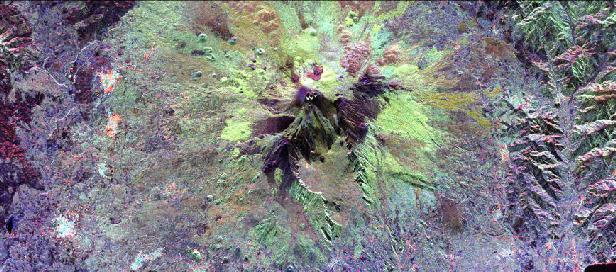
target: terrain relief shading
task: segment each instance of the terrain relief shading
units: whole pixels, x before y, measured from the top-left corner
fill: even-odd
[[[616,3],[608,1],[375,1],[274,1],[270,2],[128,1],[0,1],[0,272],[57,271],[61,272],[128,271],[160,272],[251,271],[616,271]]]

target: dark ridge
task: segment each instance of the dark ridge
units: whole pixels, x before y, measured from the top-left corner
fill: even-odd
[[[296,118],[292,116],[276,116],[274,117],[270,117],[264,120],[257,121],[253,126],[253,136],[257,136],[269,134],[274,134],[279,133],[285,130]]]
[[[380,109],[380,107],[376,97],[386,92],[391,89],[396,89],[399,87],[394,84],[386,84],[382,81],[383,77],[377,77],[365,75],[352,87],[353,93],[353,99],[350,99],[342,97],[338,98],[335,102],[338,118],[338,123],[341,129],[347,137],[347,143],[349,148],[358,143],[362,142],[365,137],[368,130],[367,122],[376,118]]]
[[[292,182],[298,179],[296,174],[297,170],[298,156],[294,151],[294,149],[291,145],[290,141],[284,137],[279,137],[274,143],[269,152],[265,155],[262,170],[267,176],[270,183],[275,184],[274,177],[274,170],[279,168],[282,172],[283,179],[281,184],[279,184],[278,190],[280,193],[280,197],[286,196],[288,190],[292,184]]]
[[[594,264],[590,265],[585,268],[584,272],[611,272],[616,271],[616,263],[600,263],[598,264]]]
[[[8,233],[11,233],[13,230],[15,226],[15,221],[14,217],[10,216],[9,217],[6,221],[6,222],[5,226]]]
[[[384,77],[380,76],[371,76],[366,74],[359,78],[359,82],[355,83],[352,88],[353,94],[355,98],[365,98],[363,97],[371,98],[375,97],[384,93],[389,89],[389,86],[383,82]]]
[[[92,103],[95,98],[92,89],[92,82],[95,76],[95,72],[93,68],[88,67],[84,67],[77,72],[74,77],[74,88],[75,86],[74,96],[75,102],[83,104],[87,104]]]
[[[352,100],[342,97],[336,100],[336,107],[338,111],[338,123],[342,131],[344,131],[347,137],[347,142],[350,147],[362,141],[365,137],[368,131],[367,122],[370,120],[375,118],[379,111],[379,106],[377,101],[372,99],[354,99]]]
[[[499,12],[510,10],[514,10],[519,8],[519,4],[517,1],[507,0],[501,0],[497,1],[461,1],[457,2],[458,6],[463,10],[473,17],[484,18],[491,21],[498,19]]]
[[[132,8],[134,7],[136,1],[87,1],[84,8],[73,8],[68,10],[68,15],[64,18],[67,22],[75,27],[79,36],[79,40],[82,45],[96,38],[96,36],[104,32],[110,26],[119,21],[122,16]]]
[[[506,0],[502,0],[498,1],[484,1],[479,7],[475,16],[485,18],[491,21],[498,19],[499,12],[505,10],[511,10],[519,8],[519,4],[517,1]]]
[[[265,155],[264,160],[264,164],[262,168],[262,172],[268,173],[273,172],[277,168],[284,168],[283,165],[285,161],[288,161],[288,152],[289,140],[283,137],[279,137],[274,143],[267,154]]]
[[[323,226],[322,228],[321,226],[321,231],[324,236],[325,236],[328,241],[332,241],[332,237],[330,236],[325,228],[325,226]]]

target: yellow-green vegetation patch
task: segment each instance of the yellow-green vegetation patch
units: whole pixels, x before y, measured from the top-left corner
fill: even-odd
[[[368,161],[367,165],[379,165],[380,171],[384,174],[383,178],[389,182],[403,182],[418,187],[432,188],[430,178],[435,170],[432,166],[437,152],[443,143],[446,135],[444,131],[437,128],[432,124],[449,119],[444,111],[419,102],[411,92],[391,92],[384,95],[384,106],[374,123],[376,133],[381,135],[386,139],[385,146],[379,146],[376,159],[377,163]]]
[[[392,134],[422,143],[421,149],[425,151],[434,152],[436,147],[442,143],[442,132],[430,125],[431,118],[428,117],[434,113],[428,106],[417,103],[412,94],[407,92],[400,92],[396,93],[389,93],[384,96],[386,101],[389,101],[377,118],[375,124],[378,132]]]
[[[257,85],[264,85],[259,83],[265,82],[265,76],[261,70],[259,74],[253,73],[247,71],[232,69],[231,78],[227,77],[222,77],[220,82],[224,85],[223,89],[230,91],[237,94],[242,94],[249,98],[253,99],[257,98],[257,92],[255,91],[256,87],[265,87]]]
[[[405,86],[413,90],[431,89],[433,87],[428,84],[421,73],[420,69],[417,65],[409,64],[403,64],[398,66],[394,66],[387,71],[386,74],[389,77],[394,78],[401,81]]]
[[[309,59],[317,59],[319,55],[318,53],[320,49],[320,39],[316,34],[314,29],[308,28],[296,35],[287,38],[283,40],[281,44],[283,52],[299,61],[303,61]]]
[[[249,139],[252,133],[252,128],[253,122],[250,121],[252,120],[249,116],[255,113],[251,110],[250,115],[248,109],[244,107],[240,107],[239,104],[229,106],[234,109],[229,112],[234,116],[225,121],[225,126],[221,133],[221,139],[231,141],[241,141]]]
[[[276,168],[274,172],[274,180],[276,184],[276,186],[273,186],[272,189],[272,195],[277,195],[278,193],[278,189],[282,183],[283,181],[283,174],[281,169],[280,168]]]
[[[439,50],[435,47],[427,48],[420,47],[416,44],[410,51],[407,57],[414,61],[398,65],[387,65],[382,68],[382,73],[386,78],[398,80],[406,87],[414,91],[434,91],[444,89],[450,89],[456,80],[443,77],[439,70],[447,58],[453,51],[449,49],[445,50]]]
[[[281,169],[280,168],[276,168],[276,170],[274,172],[274,179],[276,183],[276,185],[280,185],[283,181],[283,174]]]
[[[435,47],[433,47],[422,53],[424,59],[427,63],[427,65],[431,65],[436,63],[442,60],[447,55],[452,53],[452,49],[444,50],[439,50]]]
[[[390,20],[403,15],[411,4],[413,3],[409,1],[402,1],[396,3],[396,8],[392,10],[384,12],[379,12],[382,8],[381,6],[382,2],[375,2],[375,4],[373,8],[373,10],[377,11],[378,16],[377,14],[376,20],[383,22],[389,20]]]
[[[240,141],[249,139],[251,134],[252,134],[252,130],[251,123],[247,121],[240,121],[228,120],[224,122],[226,123],[226,127],[222,131],[221,135],[221,139],[231,141]]]
[[[474,92],[458,92],[454,93],[444,92],[426,91],[416,93],[417,100],[424,104],[426,104],[436,108],[448,111],[461,111],[465,113],[483,127],[490,127],[490,121],[481,114],[481,108],[478,104],[480,97],[478,93]],[[487,95],[491,95],[494,92],[499,92],[496,88],[495,91],[487,92]]]
[[[462,93],[464,92],[456,93],[430,92],[423,92],[415,94],[418,100],[429,105],[447,110],[461,110],[466,108],[475,103],[479,97],[478,94],[472,92]]]

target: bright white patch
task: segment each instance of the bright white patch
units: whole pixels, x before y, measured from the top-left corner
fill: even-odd
[[[145,262],[152,261],[162,256],[163,248],[158,248],[153,252],[149,254],[144,254],[140,252],[135,258],[133,262],[130,266],[130,270],[133,271],[140,269],[145,263]]]
[[[60,215],[54,219],[55,230],[57,234],[60,238],[74,237],[76,232],[75,231],[75,223],[66,218],[62,215]]]
[[[107,175],[106,175],[108,168],[106,164],[104,163],[99,163],[97,164],[98,172],[102,177],[107,178]]]

